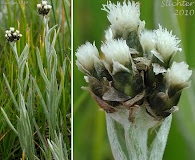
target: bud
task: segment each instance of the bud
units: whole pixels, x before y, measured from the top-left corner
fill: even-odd
[[[130,64],[130,57],[131,59],[130,54],[129,47],[127,45],[125,40],[119,39],[118,40],[114,40],[108,41],[101,46],[101,49],[104,54],[105,58],[105,60],[108,64],[112,65],[113,64],[113,60],[118,62],[123,65],[126,66]]]
[[[42,5],[47,5],[47,1],[42,1],[42,3],[41,1]]]
[[[184,88],[189,86],[190,84],[189,80],[192,74],[192,70],[190,70],[188,69],[189,65],[188,66],[185,62],[181,62],[179,63],[173,62],[172,67],[168,69],[166,74],[165,75],[166,80],[168,84],[169,88],[170,91],[168,92],[173,92],[173,91],[175,92],[183,89]]]
[[[14,27],[10,27],[10,32],[14,32],[15,28],[14,30]]]
[[[37,4],[37,8],[39,9],[43,7],[42,6],[41,4]]]
[[[85,44],[81,46],[77,49],[76,56],[77,58],[76,63],[79,69],[80,70],[85,73],[87,71],[92,71],[90,70],[94,69],[94,60],[98,58],[99,58],[99,54],[94,42],[93,44],[92,44],[88,42],[85,43]]]
[[[146,55],[147,56],[151,53],[149,52],[155,48],[155,42],[156,44],[155,37],[155,33],[153,31],[143,30],[145,31],[141,32],[140,38],[140,42],[144,52]]]
[[[180,40],[174,35],[172,35],[172,31],[169,32],[166,28],[164,30],[161,25],[159,25],[159,29],[158,29],[154,31],[156,35],[155,38],[156,36],[156,48],[157,52],[159,52],[163,59],[164,63],[169,63],[170,59],[174,56],[177,51],[182,51],[182,49],[178,47]]]
[[[103,6],[102,10],[106,11],[108,14],[108,20],[110,21],[112,30],[118,35],[123,37],[126,38],[128,34],[132,31],[137,31],[138,27],[140,23],[140,4],[138,3],[127,1],[129,2],[124,1],[122,4],[119,2],[116,4],[114,4],[110,2],[107,3],[107,5],[103,5]]]

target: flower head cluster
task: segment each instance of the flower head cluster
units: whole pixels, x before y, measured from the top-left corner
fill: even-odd
[[[37,6],[39,14],[44,16],[47,15],[52,7],[52,6],[47,4],[47,1],[44,0],[40,3],[42,4],[37,4]]]
[[[22,36],[22,34],[20,34],[20,33],[17,29],[16,31],[14,27],[10,27],[10,29],[5,31],[5,37],[8,42],[14,42],[19,40]]]
[[[192,71],[188,69],[188,65],[184,62],[178,63],[172,61],[173,57],[177,51],[181,51],[179,44],[180,40],[170,32],[159,25],[159,29],[152,31],[144,29],[145,23],[139,19],[140,14],[139,7],[139,3],[123,1],[122,5],[119,1],[116,5],[110,2],[102,6],[104,11],[108,12],[108,19],[112,25],[105,32],[106,41],[102,43],[101,50],[103,54],[100,55],[95,45],[88,42],[78,48],[76,55],[77,59],[76,63],[79,69],[86,75],[85,78],[89,85],[88,89],[101,108],[102,108],[107,112],[115,112],[123,107],[131,111],[129,117],[132,121],[135,115],[132,110],[138,107],[144,107],[148,114],[156,120],[162,120],[178,109],[176,106],[178,104],[181,92],[184,88],[189,86],[189,78],[191,77]]]

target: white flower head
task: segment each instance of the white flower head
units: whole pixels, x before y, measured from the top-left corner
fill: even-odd
[[[48,8],[47,4],[46,6],[45,4],[43,8],[47,10]]]
[[[37,4],[37,8],[42,8],[42,5],[41,4]]]
[[[140,38],[140,42],[144,52],[149,52],[153,49],[155,48],[155,42],[156,44],[155,37],[155,33],[153,31],[145,30],[142,32],[141,33]]]
[[[165,61],[170,59],[172,56],[173,55],[178,51],[182,51],[182,49],[178,47],[180,40],[174,35],[172,35],[172,31],[169,32],[166,28],[164,30],[161,25],[159,25],[159,29],[155,30],[156,36],[156,48],[157,50],[161,55]]]
[[[108,16],[107,17],[111,24],[111,28],[117,33],[121,35],[128,34],[129,32],[137,30],[138,27],[140,23],[140,7],[139,3],[132,2],[128,1],[129,2],[124,1],[122,5],[120,2],[117,2],[117,4],[114,4],[109,1],[106,6],[104,4],[102,10],[106,11],[108,14]]]
[[[6,34],[10,34],[12,32],[10,30],[6,30],[5,32]]]
[[[53,7],[51,5],[47,5],[47,8],[50,9]]]
[[[120,39],[116,40],[114,39],[110,41],[108,41],[101,46],[101,49],[105,56],[105,59],[107,63],[112,64],[113,60],[118,62],[124,65],[130,62],[130,54],[129,47],[127,45],[125,40]]]
[[[10,29],[5,31],[6,35],[5,33],[5,37],[8,42],[14,42],[19,40],[22,36],[18,30],[14,30],[16,29],[14,27],[10,27]]]
[[[188,69],[189,65],[188,66],[185,62],[181,62],[179,63],[173,62],[172,67],[168,69],[166,75],[165,73],[165,77],[168,83],[173,86],[181,85],[181,86],[185,87],[189,86],[189,78],[190,78],[192,74],[192,70],[190,70]]]
[[[76,53],[77,60],[76,63],[82,65],[82,67],[83,67],[87,70],[92,70],[90,69],[94,68],[94,60],[97,58],[99,58],[99,55],[98,50],[95,45],[95,43],[92,44],[88,42],[84,43],[86,44],[81,45],[78,49]],[[76,66],[80,67],[79,65]]]
[[[14,32],[15,28],[14,27],[10,27],[10,31],[13,32]]]
[[[15,31],[13,34],[13,36],[17,36],[18,35]]]
[[[42,4],[43,5],[47,5],[47,0],[46,2],[45,0],[41,2]]]
[[[40,3],[42,4],[37,4],[38,11],[40,15],[46,16],[49,12],[52,7],[52,6],[46,3],[49,3],[45,0],[44,0]]]
[[[18,34],[20,33],[19,30],[14,31]]]

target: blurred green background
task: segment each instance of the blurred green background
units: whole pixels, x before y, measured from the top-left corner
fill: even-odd
[[[74,151],[73,155],[75,160],[111,160],[113,159],[108,140],[106,132],[105,116],[87,91],[82,91],[81,86],[87,85],[83,78],[84,75],[78,70],[75,64],[75,55],[74,57],[74,72],[73,70],[74,78],[74,107],[73,111],[74,117],[74,139],[73,143]],[[189,12],[195,12],[195,3],[191,7],[181,6],[170,7],[172,6],[162,7],[164,0],[140,0],[141,12],[141,20],[146,20],[146,29],[154,29],[158,28],[158,23],[172,31],[181,39],[181,46],[183,49],[182,53],[178,53],[175,58],[176,61],[187,61],[193,71],[195,64],[195,13],[189,16]],[[168,139],[168,141],[163,160],[171,160],[175,159],[180,160],[190,160],[195,159],[195,76],[193,72],[192,80],[192,84],[190,88],[186,89],[183,93],[179,104],[180,110],[173,114],[173,118],[172,125]],[[76,50],[79,46],[87,41],[93,43],[94,41],[99,50],[101,44],[104,39],[104,30],[108,28],[109,23],[106,12],[101,10],[103,4],[108,2],[104,0],[85,0],[84,2],[79,0],[74,0],[73,9],[74,18],[73,37],[73,53],[75,54]],[[182,14],[183,10],[185,15],[175,15],[177,9],[179,14]],[[193,0],[186,0],[189,2],[193,2]],[[112,0],[112,2],[116,2],[116,0]]]

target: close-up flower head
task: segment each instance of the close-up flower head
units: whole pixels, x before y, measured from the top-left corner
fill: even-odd
[[[111,24],[110,26],[115,36],[119,36],[126,37],[129,33],[133,31],[137,31],[140,24],[140,6],[139,2],[135,2],[125,1],[123,3],[117,2],[117,4],[115,4],[110,1],[109,0],[105,6],[104,4],[102,10],[106,11],[108,14],[107,18]]]
[[[192,75],[192,71],[187,63],[182,61],[178,62],[178,59],[174,59],[177,52],[181,52],[182,50],[179,38],[166,28],[157,21],[158,29],[146,29],[147,21],[141,20],[140,16],[140,6],[144,3],[129,1],[118,2],[114,3],[110,1],[103,5],[102,11],[106,11],[107,18],[110,23],[105,29],[104,35],[105,39],[100,43],[100,48],[88,42],[79,46],[75,54],[77,59],[76,64],[79,70],[83,72],[87,86],[81,88],[88,91],[101,109],[105,110],[107,132],[111,148],[114,159],[119,160],[127,159],[134,160],[142,159],[149,160],[161,160],[163,156],[171,123],[173,113],[179,110],[179,103],[184,89],[190,86],[190,79]],[[155,129],[152,140],[149,131]]]
[[[14,27],[10,27],[10,29],[5,31],[5,37],[8,42],[15,42],[19,40],[22,36],[22,34],[20,34],[20,33],[17,29],[16,31]]]
[[[39,14],[44,16],[48,14],[52,7],[52,6],[46,3],[49,3],[45,0],[44,0],[39,4],[37,4],[38,12]]]

